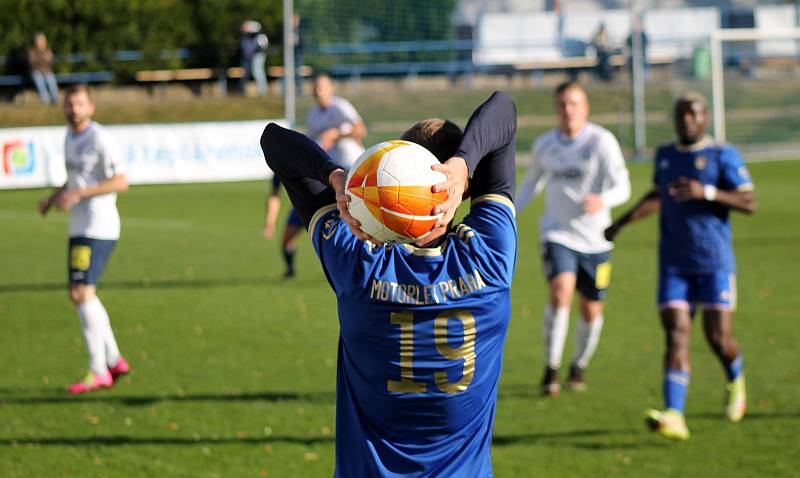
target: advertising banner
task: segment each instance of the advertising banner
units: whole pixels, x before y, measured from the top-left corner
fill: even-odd
[[[232,181],[269,178],[272,174],[265,164],[259,141],[264,126],[270,121],[286,125],[282,120],[256,120],[252,121],[104,126],[116,144],[116,148],[126,163],[128,180],[132,184]],[[65,182],[64,144],[67,126],[0,129],[0,189],[60,186]]]

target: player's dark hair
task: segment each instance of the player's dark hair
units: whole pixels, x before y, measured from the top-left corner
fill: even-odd
[[[79,83],[77,83],[69,86],[65,89],[64,94],[64,98],[81,92],[85,92],[88,98],[92,101],[92,96],[90,91],[87,85]]]
[[[419,122],[402,134],[401,139],[419,144],[429,150],[442,164],[456,153],[462,138],[463,134],[460,128],[455,124],[447,120],[436,118],[431,118]]]
[[[565,92],[570,89],[577,89],[583,92],[585,96],[589,97],[586,90],[578,81],[573,80],[569,80],[561,83],[555,88],[553,96],[557,98]]]

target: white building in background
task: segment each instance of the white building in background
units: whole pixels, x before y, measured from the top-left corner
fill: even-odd
[[[473,60],[477,65],[510,65],[554,61],[568,57],[589,55],[592,36],[601,24],[605,25],[611,46],[624,51],[632,22],[629,0],[461,0],[458,4],[453,19],[458,31],[458,39],[470,39],[474,41]],[[655,62],[667,62],[691,57],[696,48],[706,45],[711,32],[719,28],[756,28],[775,29],[796,27],[800,22],[799,2],[784,0],[735,0],[719,1],[697,0],[635,0],[644,17],[644,29],[648,37],[648,59]],[[765,55],[796,55],[797,45],[791,42],[773,43],[761,42],[757,45],[739,45],[727,52],[736,56]]]

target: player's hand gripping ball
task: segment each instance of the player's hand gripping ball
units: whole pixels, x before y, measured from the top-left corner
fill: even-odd
[[[349,213],[361,223],[361,229],[379,241],[388,242],[410,243],[422,239],[429,234],[441,214],[433,215],[434,208],[449,198],[447,191],[432,193],[432,185],[446,181],[446,175],[431,169],[432,164],[440,164],[433,154],[418,144],[401,140],[394,140],[380,143],[364,151],[352,166],[346,180],[346,193],[350,198]]]

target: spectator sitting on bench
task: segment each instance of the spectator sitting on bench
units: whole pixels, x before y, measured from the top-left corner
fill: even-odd
[[[54,105],[58,104],[59,99],[58,88],[52,68],[53,60],[53,51],[48,47],[46,35],[42,32],[38,32],[33,35],[32,44],[28,51],[28,62],[31,77],[37,89],[38,94],[43,104],[50,104]]]

